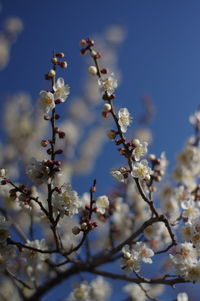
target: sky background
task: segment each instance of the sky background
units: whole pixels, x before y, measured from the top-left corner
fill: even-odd
[[[2,6],[2,11],[0,15],[0,26],[6,17],[17,16],[21,18],[24,24],[24,29],[17,42],[12,48],[10,61],[8,65],[0,74],[0,95],[22,91],[26,91],[32,95],[33,99],[37,99],[38,92],[44,88],[43,74],[49,69],[49,60],[53,49],[64,50],[69,64],[65,78],[71,89],[71,93],[76,95],[80,94],[85,70],[84,58],[79,55],[79,43],[80,39],[96,33],[101,34],[108,25],[121,25],[127,32],[126,39],[119,49],[119,68],[122,74],[122,79],[117,93],[118,97],[117,102],[122,107],[127,107],[135,118],[141,111],[141,97],[148,94],[153,100],[156,111],[151,127],[154,134],[154,142],[150,150],[158,155],[164,150],[173,167],[175,155],[182,147],[188,136],[192,134],[192,128],[188,121],[189,115],[193,113],[200,103],[200,1],[196,0],[123,0],[102,1],[90,0],[83,1],[79,0],[44,0],[40,1],[26,0],[1,0]],[[95,170],[89,177],[73,179],[77,188],[80,182],[81,189],[89,186],[93,177],[102,178],[100,185],[102,192],[109,189],[108,172],[109,164],[117,164],[119,157],[117,153],[109,157],[109,153],[115,150],[112,146],[108,146],[108,154],[100,156],[100,160],[104,160],[104,164],[95,166]],[[120,293],[114,300],[122,300]],[[195,290],[199,289],[197,284]],[[48,301],[54,300],[49,298]]]

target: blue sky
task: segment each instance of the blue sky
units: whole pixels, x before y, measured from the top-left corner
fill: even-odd
[[[154,133],[154,143],[151,150],[158,155],[164,150],[170,161],[174,162],[175,153],[182,148],[185,140],[192,132],[192,128],[188,122],[188,116],[195,111],[200,102],[200,1],[196,0],[189,1],[183,0],[117,0],[103,1],[89,0],[84,1],[78,0],[45,0],[41,1],[21,0],[2,0],[1,23],[8,16],[20,16],[24,23],[24,30],[11,52],[11,60],[6,69],[1,72],[0,86],[2,95],[8,92],[28,91],[35,100],[39,91],[44,88],[43,75],[49,67],[49,59],[53,49],[60,49],[66,53],[69,66],[65,77],[71,88],[71,93],[78,95],[81,91],[82,78],[85,73],[83,59],[79,54],[79,42],[82,37],[87,37],[94,33],[102,33],[107,25],[116,24],[123,26],[127,32],[127,37],[119,52],[120,56],[119,65],[122,75],[122,81],[117,93],[117,103],[123,107],[128,107],[133,116],[137,116],[141,110],[140,98],[148,93],[152,98],[157,112],[151,126]],[[107,153],[104,166],[96,165],[95,171],[104,179],[101,185],[102,189],[108,189],[106,172],[108,168],[106,164],[110,159]],[[94,172],[90,177],[81,179],[81,185],[88,187],[96,173]],[[119,160],[117,152],[112,158],[112,162]],[[113,151],[113,147],[109,145],[108,150]],[[80,178],[74,180],[77,186]],[[104,159],[103,154],[100,159]]]

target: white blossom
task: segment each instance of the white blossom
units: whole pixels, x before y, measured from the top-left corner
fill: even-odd
[[[183,293],[179,293],[177,296],[177,301],[188,301],[188,296],[184,291]]]
[[[121,262],[121,266],[124,271],[128,274],[135,271],[135,272],[139,272],[141,267],[140,266],[139,252],[136,251],[131,249],[130,248],[128,245],[126,245],[122,248],[123,258]]]
[[[33,249],[47,250],[47,248],[46,244],[45,239],[41,239],[43,240],[32,240],[34,241],[27,240],[26,245],[26,246],[31,247],[34,249],[23,248],[23,255],[27,260],[28,263],[34,266],[38,264],[42,261],[45,261],[48,257],[49,255],[46,253],[39,252]]]
[[[132,284],[127,284],[123,289],[129,296],[131,301],[146,301],[150,299],[146,296],[145,291],[147,291],[150,297],[151,295],[153,298],[159,295],[163,292],[163,286],[161,285],[154,285],[150,286],[150,285],[146,283],[142,284],[142,287],[134,283]],[[142,288],[145,290],[144,292],[142,289]]]
[[[79,284],[77,284],[75,288],[68,298],[67,301],[91,301],[90,296],[90,288],[89,284],[86,283],[88,282],[83,283]]]
[[[149,180],[150,178],[151,173],[152,175],[152,171],[150,167],[148,167],[148,161],[144,159],[139,162],[134,163],[133,165],[132,176],[137,178],[142,179]]]
[[[108,298],[110,294],[111,289],[109,283],[106,281],[105,281],[103,277],[99,276],[91,282],[91,299],[97,301],[106,301]]]
[[[55,108],[54,96],[51,92],[45,91],[41,91],[40,94],[39,103],[40,107],[44,113],[47,113],[54,108]]]
[[[106,209],[109,207],[109,201],[107,196],[105,195],[103,195],[99,197],[96,200],[96,204],[97,212],[98,212],[102,214],[104,214]]]
[[[182,217],[188,220],[188,222],[192,222],[191,221],[196,219],[200,214],[200,210],[196,207],[196,204],[192,198],[192,197],[188,200],[186,200],[182,201],[181,206],[184,210],[182,214]]]
[[[199,126],[200,124],[200,111],[196,111],[194,114],[189,116],[189,119],[190,123],[196,126]]]
[[[117,80],[115,79],[113,74],[111,74],[108,78],[104,79],[103,78],[99,79],[98,83],[100,87],[100,93],[105,93],[105,91],[108,95],[109,96],[113,94],[118,85],[117,82]]]
[[[146,142],[140,142],[139,140],[139,144],[133,149],[132,156],[134,157],[135,161],[139,161],[141,157],[142,157],[147,153],[148,149],[147,150],[148,143]]]
[[[67,98],[70,92],[70,87],[67,85],[65,85],[64,79],[60,77],[61,78],[58,78],[53,88],[55,92],[54,94],[54,98],[55,100],[59,99],[61,102],[65,102],[65,101]]]
[[[118,123],[120,127],[122,132],[125,133],[127,131],[127,127],[130,126],[130,125],[132,121],[132,117],[131,117],[129,112],[127,108],[121,108],[118,113]]]
[[[79,209],[82,205],[82,204],[76,191],[72,190],[72,188],[70,184],[63,184],[61,187],[61,191],[62,192],[58,193],[57,192],[53,194],[53,204],[54,210],[58,210],[61,215],[62,218],[66,213],[67,216],[71,216],[75,214],[79,213]]]
[[[118,181],[121,182],[125,182],[125,179],[123,174],[121,170],[120,169],[116,169],[112,168],[110,172],[113,177]]]
[[[139,253],[139,259],[144,262],[147,263],[152,263],[152,259],[150,257],[154,256],[154,253],[152,249],[148,248],[146,244],[142,242],[138,242],[134,245],[133,249]]]
[[[40,185],[44,183],[47,183],[49,176],[49,167],[46,166],[44,161],[38,161],[34,158],[33,157],[31,161],[29,164],[26,168],[26,173],[32,182],[36,185]]]

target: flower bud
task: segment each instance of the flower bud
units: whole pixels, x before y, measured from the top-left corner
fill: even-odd
[[[55,54],[55,56],[60,58],[64,58],[64,56],[65,56],[63,52],[59,52]]]
[[[87,223],[83,222],[81,225],[81,229],[84,231],[85,231],[89,228],[88,227]]]
[[[67,68],[68,65],[66,61],[61,61],[63,62],[59,62],[60,67],[64,69]]]
[[[87,43],[85,39],[82,39],[80,42],[80,46],[84,47],[84,45],[85,47]]]
[[[106,133],[107,137],[111,140],[114,140],[116,137],[117,136],[117,132],[113,130],[107,130]]]
[[[51,69],[48,73],[48,76],[52,78],[52,76],[53,78],[56,74],[55,70]]]
[[[61,99],[56,99],[55,102],[55,104],[59,104],[62,103]]]
[[[145,180],[149,181],[151,178],[151,176],[150,175],[146,175],[145,178]]]
[[[58,60],[56,57],[53,57],[51,60],[53,64],[57,64]]]
[[[96,75],[97,73],[97,68],[94,66],[89,66],[88,71],[91,75]]]
[[[157,157],[153,154],[149,154],[148,158],[150,161],[154,161],[156,158]]]
[[[132,146],[135,147],[139,146],[140,144],[140,143],[139,139],[133,139],[131,142]]]
[[[50,121],[51,119],[52,118],[47,115],[44,115],[44,120]]]
[[[55,154],[62,154],[63,152],[64,151],[60,149],[56,151],[55,150]]]
[[[72,233],[75,235],[78,235],[79,234],[81,230],[78,226],[74,226],[72,229]]]
[[[41,142],[41,146],[44,147],[48,146],[49,142],[48,140],[42,140]]]
[[[103,112],[110,112],[111,110],[111,105],[109,103],[105,103],[107,104],[104,104],[103,108]]]
[[[104,68],[102,69],[101,70],[102,75],[103,74],[107,74],[109,72],[108,68]]]
[[[131,256],[130,252],[124,252],[123,256],[124,256],[125,259],[130,259],[131,257]]]
[[[3,168],[1,168],[0,171],[0,177],[4,178],[6,175],[6,170]]]

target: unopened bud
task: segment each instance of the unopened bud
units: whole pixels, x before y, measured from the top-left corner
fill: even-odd
[[[57,121],[60,117],[60,115],[56,114],[55,113],[55,118]]]
[[[53,78],[56,74],[55,70],[51,69],[48,73],[48,76],[52,78],[52,76]]]
[[[124,256],[125,259],[130,259],[131,257],[131,256],[130,252],[124,252],[123,256]]]
[[[55,54],[55,56],[60,58],[64,58],[64,56],[65,56],[63,52],[59,52]]]
[[[51,60],[53,64],[57,64],[58,60],[56,57],[53,57]]]
[[[59,134],[59,138],[62,139],[64,138],[66,134],[64,133],[66,132],[60,131]]]
[[[109,103],[105,103],[107,104],[104,104],[103,108],[103,112],[110,112],[112,107],[111,106]]]
[[[111,140],[114,140],[116,137],[117,136],[117,132],[113,130],[107,130],[106,133],[107,137]]]
[[[140,143],[139,139],[133,139],[131,142],[132,146],[135,147],[139,146],[140,144]]]
[[[91,75],[96,75],[97,73],[97,68],[94,66],[89,66],[88,71]]]
[[[48,140],[42,140],[41,142],[41,146],[44,147],[48,146],[49,142]]]
[[[80,42],[80,46],[84,47],[84,45],[85,47],[87,43],[85,39],[82,39]]]
[[[61,99],[56,99],[55,102],[55,104],[59,104],[62,103]]]
[[[59,62],[59,66],[64,69],[67,68],[68,65],[66,61],[61,61],[63,62]]]
[[[151,178],[151,176],[150,175],[146,175],[145,178],[145,180],[149,181]]]
[[[81,229],[85,231],[86,229],[87,231],[88,227],[87,223],[83,222],[81,225]]]
[[[44,120],[49,120],[47,121],[51,120],[51,117],[47,116],[49,115],[44,115]]]
[[[108,68],[104,68],[102,69],[101,70],[102,75],[103,74],[107,74],[109,72]]]
[[[153,154],[149,154],[148,158],[150,161],[154,161],[156,158],[157,157]]]
[[[78,235],[80,232],[81,231],[79,227],[78,226],[74,226],[72,229],[72,233],[75,235]]]
[[[55,154],[62,154],[63,152],[64,151],[60,149],[56,151],[55,150]]]

